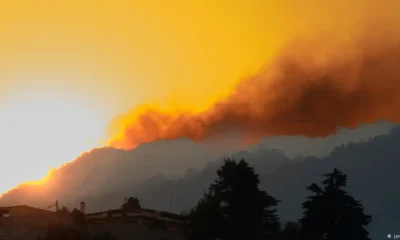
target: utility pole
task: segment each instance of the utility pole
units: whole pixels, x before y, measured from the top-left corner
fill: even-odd
[[[58,212],[59,208],[59,203],[57,199],[55,202],[55,203],[52,204],[48,207],[51,208],[55,206],[56,208],[56,212]]]

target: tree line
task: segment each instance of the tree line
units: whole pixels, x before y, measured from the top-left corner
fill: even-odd
[[[187,234],[187,240],[262,240],[369,240],[369,234],[365,227],[371,222],[371,216],[365,214],[362,204],[344,190],[347,184],[347,175],[336,168],[330,173],[322,175],[324,179],[320,185],[313,183],[306,188],[310,191],[310,195],[302,205],[303,215],[298,221],[288,222],[282,227],[276,209],[280,201],[266,192],[259,189],[259,178],[252,167],[243,160],[238,161],[226,159],[223,164],[217,172],[217,178],[195,207],[188,213]]]
[[[365,214],[361,202],[354,199],[349,193],[344,190],[347,184],[347,175],[341,172],[338,168],[334,168],[332,172],[322,175],[324,179],[320,184],[312,183],[307,188],[311,194],[302,205],[303,215],[298,221],[290,221],[282,225],[276,209],[280,201],[266,192],[259,189],[260,180],[253,167],[243,160],[237,161],[227,158],[217,172],[217,178],[197,204],[185,217],[185,235],[187,240],[370,240],[366,227],[371,221],[371,216]],[[50,225],[43,240],[62,239],[69,239],[116,240],[115,236],[105,232],[97,235],[89,235],[84,215],[79,210],[75,209],[70,213],[66,208],[62,208],[59,214],[71,214],[75,223],[67,228],[56,224]],[[130,196],[120,208],[128,210],[141,208],[139,200]]]

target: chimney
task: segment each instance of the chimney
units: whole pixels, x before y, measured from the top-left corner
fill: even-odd
[[[85,213],[85,202],[82,201],[80,204],[80,210],[84,215]]]

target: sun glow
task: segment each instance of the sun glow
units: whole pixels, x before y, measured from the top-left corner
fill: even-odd
[[[56,169],[52,167],[49,172],[46,176],[39,180],[29,181],[23,183],[20,185],[40,186],[42,186],[47,183],[48,183],[53,174],[56,170]]]
[[[1,145],[0,157],[5,165],[20,166],[16,169],[9,169],[19,176],[14,181],[2,182],[2,187],[8,189],[16,186],[22,182],[38,185],[44,183],[50,176],[52,172],[48,173],[49,168],[53,167],[57,168],[79,156],[82,152],[87,151],[95,147],[99,147],[101,138],[107,122],[103,120],[102,115],[92,107],[86,106],[81,99],[65,98],[54,96],[41,97],[35,96],[31,98],[21,98],[24,100],[12,101],[0,111],[0,147]],[[33,181],[39,179],[39,181]]]

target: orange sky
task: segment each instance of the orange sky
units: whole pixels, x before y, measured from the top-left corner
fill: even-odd
[[[357,32],[366,20],[375,22],[383,19],[395,25],[396,14],[400,8],[400,1],[394,0],[356,0],[352,1],[292,0],[271,1],[263,0],[195,1],[173,0],[166,1],[142,0],[115,0],[111,1],[91,0],[48,1],[44,0],[2,0],[0,7],[0,117],[1,143],[4,150],[0,152],[0,160],[11,170],[19,171],[25,166],[21,174],[3,175],[0,180],[0,191],[7,189],[22,181],[37,179],[46,174],[52,166],[57,167],[95,146],[114,117],[127,111],[142,103],[157,103],[165,107],[172,105],[197,111],[205,109],[218,98],[229,93],[240,79],[255,72],[273,56],[280,47],[295,37],[328,33],[345,40]]]

